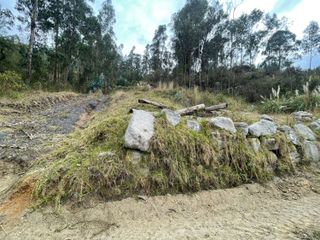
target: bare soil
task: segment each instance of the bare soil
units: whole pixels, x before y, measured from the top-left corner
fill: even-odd
[[[34,210],[29,204],[31,196],[32,177],[26,179],[19,189],[8,199],[0,204],[0,239],[16,240],[21,239],[27,240],[54,239],[68,240],[79,239],[217,239],[315,239],[312,233],[320,230],[320,166],[316,165],[304,169],[300,169],[295,176],[291,176],[284,179],[277,179],[264,185],[256,184],[245,185],[233,189],[206,191],[188,195],[171,195],[152,197],[141,196],[120,201],[108,202],[93,200],[80,206],[63,206],[58,209],[49,207]],[[6,191],[19,177],[36,157],[54,148],[54,143],[62,139],[76,127],[85,127],[90,118],[92,106],[96,109],[102,106],[102,100],[94,99],[98,104],[92,104],[92,98],[86,97],[80,97],[79,99],[65,103],[59,103],[50,109],[34,110],[30,115],[21,114],[1,120],[2,127],[0,132],[5,140],[0,140],[2,145],[0,158],[0,198]],[[18,161],[26,153],[29,158],[24,161]],[[16,126],[17,122],[20,127],[18,129],[5,126]],[[25,148],[16,148],[21,145]]]

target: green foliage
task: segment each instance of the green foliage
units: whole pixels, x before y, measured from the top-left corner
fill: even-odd
[[[22,80],[21,75],[18,74],[14,72],[8,71],[7,71],[3,73],[0,73],[0,96],[5,96],[14,97],[17,93],[22,91],[26,89],[26,87]]]

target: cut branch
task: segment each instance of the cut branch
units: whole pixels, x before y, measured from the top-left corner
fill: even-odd
[[[205,108],[206,113],[207,112],[210,112],[224,109],[228,108],[228,103],[220,103],[222,104],[215,105],[208,107]]]
[[[190,115],[200,110],[204,110],[205,108],[205,104],[202,104],[198,105],[191,107],[183,109],[177,111],[175,111],[181,115]]]
[[[155,106],[162,109],[167,108],[169,108],[165,105],[160,103],[145,99],[139,99],[138,102],[142,104],[147,104]]]

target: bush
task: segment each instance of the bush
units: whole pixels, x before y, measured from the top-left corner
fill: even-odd
[[[0,96],[12,96],[16,93],[22,91],[26,89],[26,85],[23,83],[21,75],[20,75],[15,72],[9,71],[5,71],[4,73],[0,73]]]

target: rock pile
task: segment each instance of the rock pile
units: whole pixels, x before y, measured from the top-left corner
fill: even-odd
[[[320,119],[308,124],[313,118],[312,114],[304,112],[293,113],[297,123],[291,127],[284,125],[280,126],[274,122],[273,118],[267,115],[262,115],[261,120],[250,125],[244,122],[234,123],[231,118],[223,117],[219,117],[195,119],[189,117],[183,122],[180,113],[165,109],[161,111],[165,117],[168,123],[175,127],[181,124],[185,124],[185,127],[191,131],[201,132],[201,125],[198,121],[202,121],[212,128],[213,144],[217,144],[218,149],[223,149],[226,145],[221,137],[220,131],[233,135],[238,134],[243,137],[254,152],[257,153],[261,150],[262,146],[269,151],[273,158],[280,149],[280,143],[277,139],[277,135],[281,134],[286,137],[288,143],[290,143],[289,156],[294,164],[302,160],[309,161],[320,162],[320,145],[317,140],[316,133],[320,128]],[[150,142],[155,133],[154,125],[155,119],[152,113],[147,112],[140,110],[134,110],[129,123],[125,136],[125,147],[130,149],[137,150],[144,152],[149,152]],[[298,153],[298,149],[303,151],[302,155]]]

